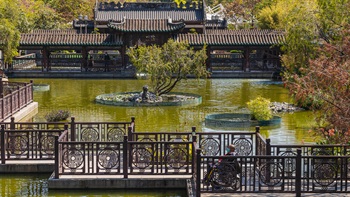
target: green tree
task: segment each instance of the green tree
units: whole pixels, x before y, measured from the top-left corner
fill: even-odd
[[[63,18],[65,23],[69,23],[78,18],[79,15],[87,15],[91,19],[93,15],[93,9],[95,4],[95,0],[49,0],[48,5],[54,9],[55,9],[59,16]]]
[[[29,23],[26,16],[20,6],[20,1],[16,0],[0,0],[0,47],[3,52],[4,58],[4,63],[12,63],[12,58],[18,54],[17,49],[19,43],[20,37],[20,33],[29,31]]]
[[[248,102],[247,101],[247,106],[250,111],[251,111],[253,121],[254,120],[270,120],[272,117],[272,113],[270,109],[270,100],[259,96],[255,99]]]
[[[25,7],[25,13],[30,23],[30,29],[58,29],[62,26],[63,22],[63,20],[56,11],[43,1],[40,0],[36,1],[30,0],[25,4],[21,5]]]
[[[208,74],[205,64],[207,58],[205,45],[201,50],[196,51],[187,44],[188,43],[178,42],[171,39],[161,47],[155,45],[149,46],[140,46],[136,48],[131,48],[127,53],[130,58],[131,63],[135,66],[138,71],[146,73],[150,76],[151,86],[152,91],[157,95],[161,95],[170,92],[177,84],[180,80],[186,79],[189,75],[193,75],[198,78],[207,76]]]
[[[318,57],[313,60],[310,60],[310,66],[306,68],[303,68],[304,75],[293,75],[293,83],[289,83],[288,86],[297,99],[304,100],[312,98],[322,103],[317,106],[312,105],[311,108],[317,112],[318,116],[317,120],[319,124],[319,129],[317,129],[317,134],[325,139],[324,143],[349,143],[350,137],[350,127],[349,123],[350,119],[350,54],[350,31],[348,27],[339,34],[340,39],[332,43],[324,43],[318,50]]]
[[[242,20],[245,22],[249,23],[249,27],[254,27],[256,22],[256,6],[262,1],[260,0],[244,0],[246,1],[240,0],[233,0],[225,3],[225,9],[227,17],[232,20],[232,19],[236,22],[235,29],[239,28],[237,24],[238,20]]]

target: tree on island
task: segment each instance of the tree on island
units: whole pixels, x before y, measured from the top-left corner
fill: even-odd
[[[149,74],[151,84],[150,86],[152,91],[158,96],[168,93],[182,80],[187,78],[190,75],[197,77],[195,78],[207,77],[209,73],[206,69],[206,65],[205,63],[207,58],[205,45],[201,50],[196,51],[190,47],[188,43],[181,42],[177,42],[171,39],[162,46],[158,46],[154,45],[150,46],[139,46],[136,48],[131,48],[127,53],[130,59],[130,61],[136,68],[138,72]]]

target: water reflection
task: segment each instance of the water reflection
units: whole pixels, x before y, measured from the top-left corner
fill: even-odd
[[[38,174],[34,175],[26,174],[17,174],[5,175],[3,173],[0,177],[0,196],[3,197],[54,197],[121,197],[177,197],[186,196],[186,190],[159,190],[155,191],[147,190],[133,190],[129,191],[117,190],[50,190],[49,192],[47,185],[47,180],[50,174]]]

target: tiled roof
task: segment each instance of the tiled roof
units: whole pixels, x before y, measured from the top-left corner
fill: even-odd
[[[118,35],[115,41],[113,36],[109,34],[79,34],[75,32],[71,32],[63,30],[41,30],[39,31],[35,31],[31,33],[21,34],[20,45],[25,46],[23,45],[50,46],[108,46],[123,45],[122,40]]]
[[[283,32],[279,31],[271,30],[257,30],[252,30],[206,30],[206,34],[179,34],[177,38],[178,41],[187,41],[191,45],[201,45],[205,44],[213,46],[240,46],[249,45],[268,46],[281,43],[284,41],[284,36]]]
[[[184,27],[185,23],[183,22],[173,23],[168,19],[157,19],[153,20],[149,19],[125,19],[121,22],[120,23],[112,22],[111,22],[107,25],[111,28],[124,32],[172,32],[180,29]]]
[[[204,17],[202,11],[200,10],[177,10],[173,9],[175,10],[165,10],[167,11],[161,10],[129,10],[107,11],[97,11],[96,14],[96,21],[107,21],[111,20],[116,21],[122,21],[123,17],[130,19],[166,19],[170,18],[174,21],[179,21],[182,19],[185,21],[202,21]]]

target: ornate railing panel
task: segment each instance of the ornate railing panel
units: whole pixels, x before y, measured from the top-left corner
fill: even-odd
[[[129,158],[131,158],[130,163],[130,174],[192,174],[192,142],[129,142]]]
[[[122,163],[121,163],[123,156],[122,152],[123,148],[123,142],[58,142],[59,146],[58,157],[61,162],[59,166],[59,175],[100,175],[104,174],[113,175],[122,174]]]
[[[324,193],[327,192],[346,192],[350,191],[349,177],[349,156],[303,156],[302,159],[302,192]]]
[[[2,130],[4,138],[3,143],[5,144],[1,146],[5,148],[0,150],[4,153],[3,155],[5,156],[2,161],[17,160],[53,160],[54,156],[55,146],[54,148],[55,140],[55,136],[59,136],[64,130],[20,130],[22,131],[14,130]]]
[[[225,154],[225,148],[230,144],[234,144],[236,148],[237,155],[255,155],[255,133],[249,132],[200,132],[202,133],[197,133],[199,146],[202,150],[202,154],[208,156],[216,156]]]
[[[128,127],[132,126],[132,122],[113,122],[115,123],[107,122],[92,123],[82,122],[76,122],[74,127],[75,131],[76,141],[85,141],[106,142],[122,142],[123,140],[123,136],[128,134]]]

